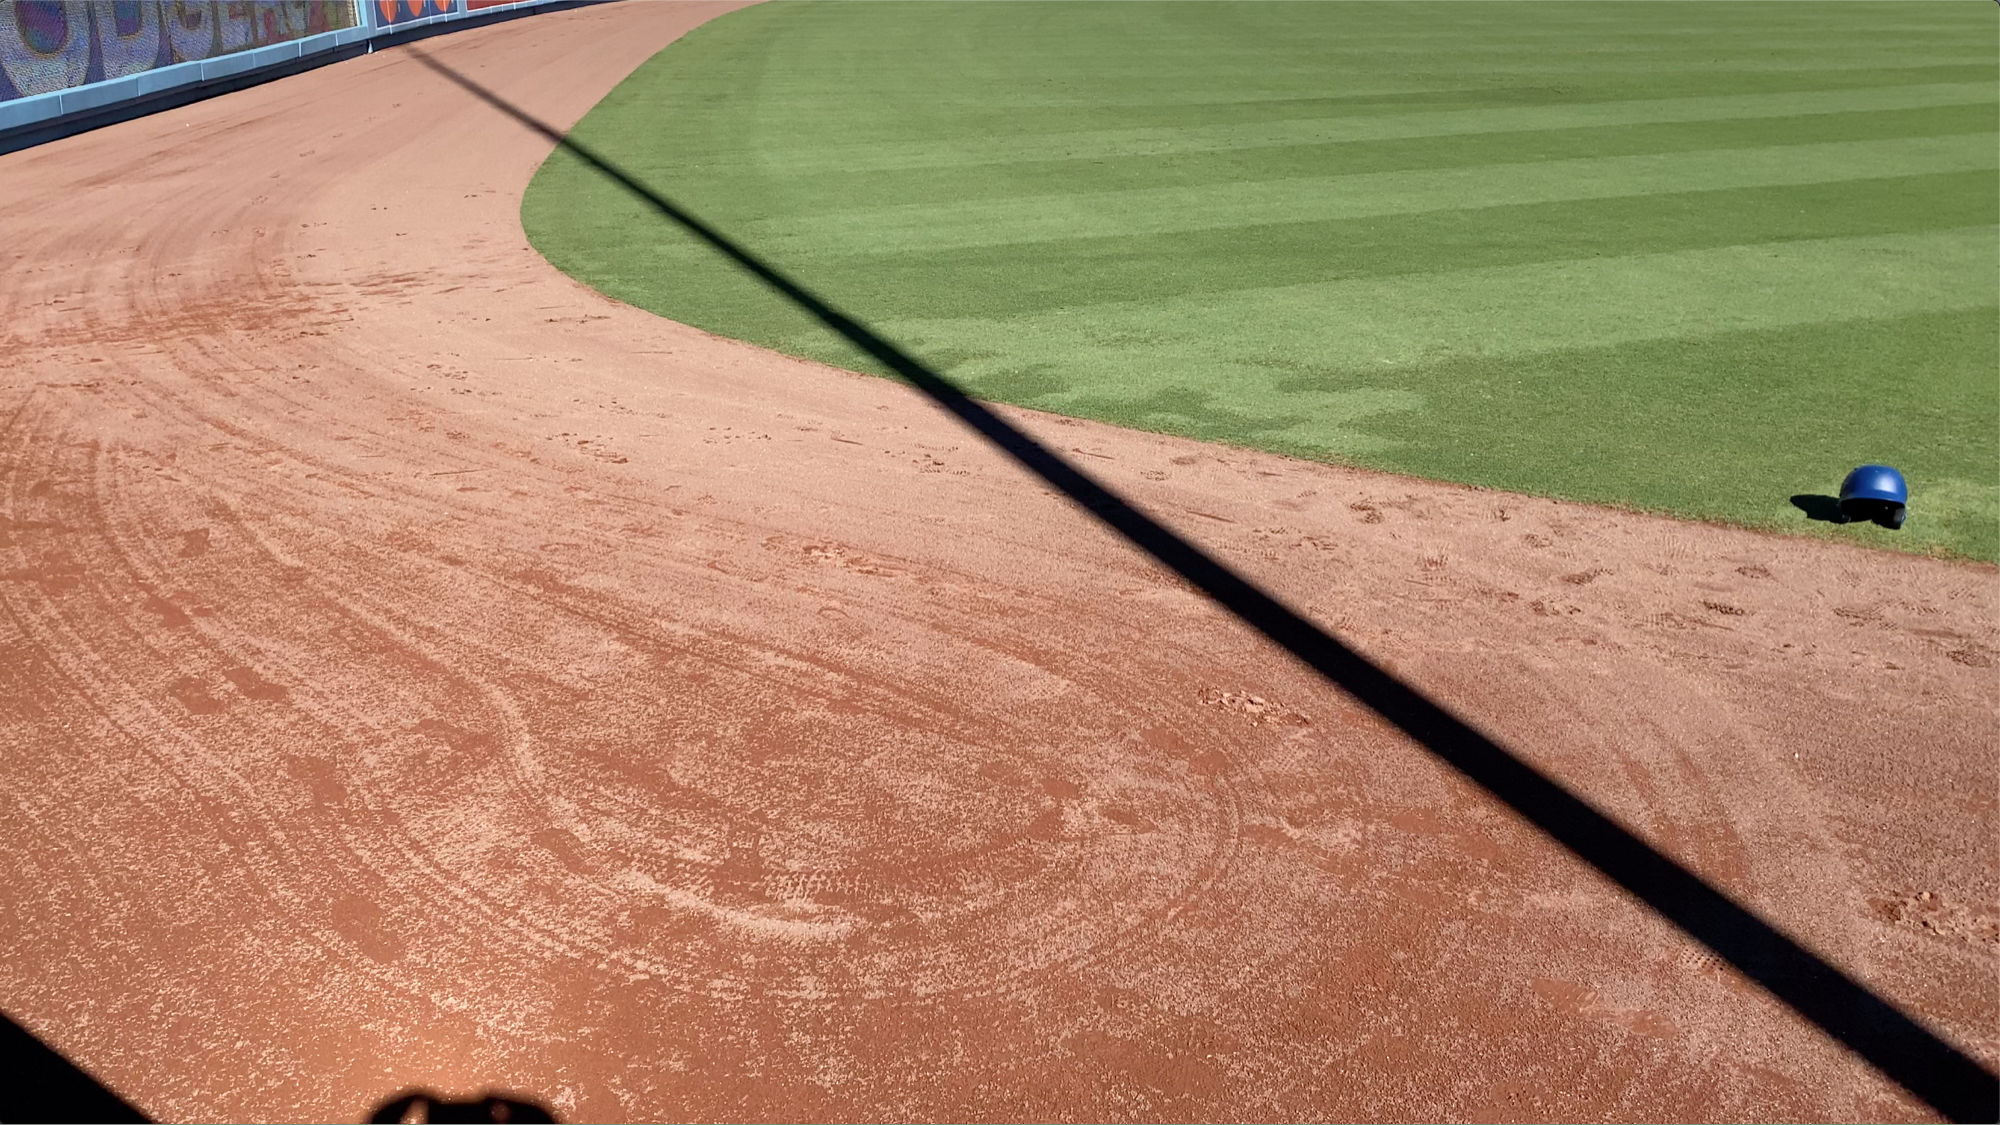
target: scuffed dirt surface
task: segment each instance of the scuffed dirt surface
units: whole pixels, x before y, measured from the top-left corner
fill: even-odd
[[[1523,823],[1157,569],[902,387],[760,352],[616,305],[554,272],[524,243],[516,208],[546,144],[396,50],[0,159],[0,943],[0,1006],[156,1116],[352,1120],[403,1086],[524,1092],[575,1118],[1922,1118],[1922,1108]],[[2000,593],[1995,571],[1355,472],[1010,410],[1023,427],[1507,744],[1991,1065],[1996,1055]],[[632,2],[434,38],[421,48],[561,127],[712,7]]]

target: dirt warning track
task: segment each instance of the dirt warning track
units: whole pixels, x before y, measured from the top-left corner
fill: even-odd
[[[548,143],[398,49],[0,159],[0,825],[0,1007],[159,1117],[353,1119],[403,1087],[517,1090],[577,1118],[1910,1118],[1926,1110],[1627,896],[899,385],[789,360],[617,306],[556,273],[524,243],[517,205]],[[1480,727],[1990,1066],[2000,1052],[1995,771],[2000,765],[2000,585],[1991,567],[1939,563],[1367,474],[1009,410],[1015,423]],[[676,35],[727,8],[649,2],[550,15],[429,40],[422,50],[560,128]]]

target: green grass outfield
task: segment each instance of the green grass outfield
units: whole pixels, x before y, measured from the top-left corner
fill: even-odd
[[[982,397],[1195,437],[1463,482],[1991,560],[2000,554],[2000,44],[1993,4],[1947,3],[949,3],[768,3],[713,20],[641,67],[577,125],[577,138]],[[871,363],[564,152],[530,186],[522,213],[531,242],[557,266],[614,297],[720,334],[864,371]],[[1902,533],[1808,522],[1789,497],[1834,491],[1846,468],[1875,459],[1900,466],[1914,489],[1911,520]]]

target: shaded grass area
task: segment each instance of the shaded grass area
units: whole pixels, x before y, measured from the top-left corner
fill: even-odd
[[[583,120],[574,134],[986,397],[1164,431],[1447,479],[1976,558],[2000,557],[2000,337],[1994,13],[1981,5],[1069,3],[766,4],[714,20],[642,67]],[[531,184],[522,213],[531,241],[558,266],[613,296],[711,331],[863,371],[870,362],[558,152]],[[1833,490],[1845,469],[1868,459],[1899,465],[1912,479],[1912,520],[1901,533],[1809,522],[1788,497]]]

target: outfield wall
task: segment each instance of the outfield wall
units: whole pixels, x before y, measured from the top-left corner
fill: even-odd
[[[0,0],[0,152],[195,99],[370,50],[383,39],[405,37],[416,29],[474,18],[482,22],[553,4],[572,5],[576,0]]]

